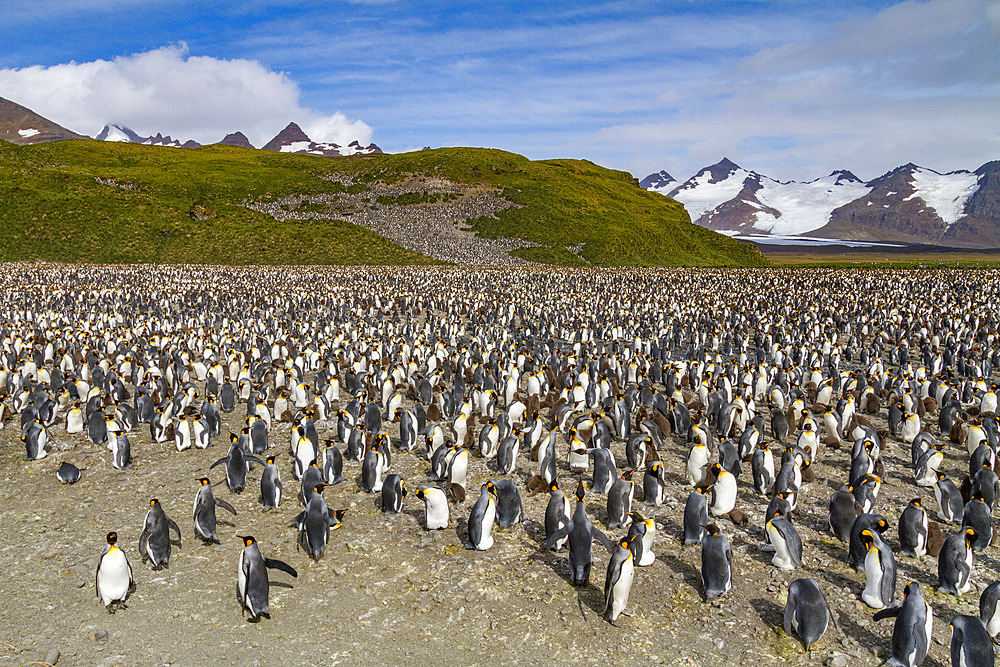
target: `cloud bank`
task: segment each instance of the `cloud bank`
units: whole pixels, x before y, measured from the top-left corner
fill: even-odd
[[[126,124],[141,135],[161,132],[182,140],[193,139],[202,143],[218,142],[228,132],[241,131],[257,146],[263,145],[289,122],[296,121],[313,140],[346,144],[355,139],[366,145],[372,138],[372,128],[360,120],[351,120],[341,113],[326,114],[301,106],[299,85],[285,73],[273,71],[254,60],[191,56],[184,43],[108,60],[17,68],[0,69],[0,94],[74,131],[93,136],[107,123]]]

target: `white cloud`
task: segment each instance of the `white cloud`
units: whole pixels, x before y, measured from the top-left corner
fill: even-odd
[[[682,179],[725,155],[746,166],[781,179],[817,178],[836,168],[849,168],[867,180],[909,161],[937,170],[973,169],[1000,155],[1000,4],[993,0],[933,0],[900,3],[866,18],[856,18],[833,25],[825,35],[761,50],[711,75],[672,98],[677,108],[658,119],[633,120],[608,126],[590,136],[593,153],[599,158],[614,155],[628,158],[639,175],[664,167]]]
[[[0,70],[0,95],[25,106],[74,131],[95,136],[107,122],[126,124],[141,135],[161,132],[182,140],[194,139],[202,143],[216,142],[229,132],[240,130],[257,146],[263,145],[289,122],[296,121],[313,140],[346,144],[355,139],[365,145],[371,140],[372,129],[361,120],[350,120],[342,113],[326,114],[300,106],[298,85],[284,73],[274,71],[253,60],[239,59],[224,60],[189,54],[184,43],[108,60]]]

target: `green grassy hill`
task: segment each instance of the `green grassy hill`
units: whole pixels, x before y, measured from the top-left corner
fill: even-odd
[[[428,264],[436,261],[401,247],[360,226],[337,220],[277,220],[242,206],[246,201],[296,195],[338,194],[345,186],[319,177],[337,172],[350,176],[359,190],[374,182],[390,183],[411,176],[443,177],[458,183],[494,188],[517,206],[502,211],[497,218],[476,219],[470,223],[481,235],[517,237],[543,244],[515,252],[526,259],[555,264],[617,266],[735,266],[767,264],[757,249],[693,225],[679,202],[639,189],[629,174],[605,169],[588,162],[568,160],[531,161],[519,155],[488,149],[444,149],[396,155],[333,159],[212,145],[192,150],[81,140],[21,146],[0,143],[0,260],[254,264]],[[583,246],[576,254],[566,248]]]

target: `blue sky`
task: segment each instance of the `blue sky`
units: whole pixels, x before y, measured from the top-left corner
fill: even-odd
[[[297,120],[314,139],[374,141],[387,151],[449,145],[495,146],[537,158],[582,157],[641,176],[663,167],[681,179],[724,156],[777,178],[812,178],[845,167],[868,179],[909,160],[940,171],[974,167],[1000,156],[1000,3],[995,0],[938,0],[902,2],[653,2],[565,3],[291,2],[262,4],[107,0],[6,0],[0,34],[0,93],[76,130],[95,135],[105,122],[121,122],[143,133],[162,132],[206,142],[240,128],[259,146],[290,120]]]

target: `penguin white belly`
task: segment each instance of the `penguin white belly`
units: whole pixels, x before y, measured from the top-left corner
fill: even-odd
[[[129,567],[123,552],[116,548],[112,548],[101,560],[97,579],[98,587],[104,606],[108,605],[114,601],[124,599],[129,588]]]
[[[374,492],[380,492],[382,489],[384,484],[383,479],[384,474],[387,470],[388,466],[385,465],[385,460],[381,453],[378,456],[375,468],[375,478],[372,490]]]
[[[699,449],[692,452],[688,458],[687,465],[688,480],[690,485],[695,486],[704,482],[707,475],[708,463],[707,449],[703,450]]]
[[[923,535],[918,538],[918,544],[914,547],[914,552],[918,558],[927,554],[927,546],[929,531],[929,520],[926,512],[923,512],[922,523]]]
[[[589,461],[590,457],[587,453],[577,454],[573,448],[569,449],[568,462],[571,472],[578,473],[582,473],[587,471],[589,467]]]
[[[558,522],[558,529],[562,528],[568,524],[571,516],[571,509],[569,499],[564,494],[563,501],[563,509],[562,516]],[[556,542],[555,548],[557,551],[563,548],[568,543],[569,536],[567,535]]]
[[[987,620],[986,627],[991,637],[996,637],[999,632],[1000,634],[1000,604],[998,604],[995,609],[992,616]]]
[[[448,528],[449,516],[449,512],[445,496],[441,493],[439,498],[436,493],[434,498],[428,498],[425,506],[426,514],[426,522],[428,530],[436,530]]]
[[[643,535],[642,544],[643,549],[641,558],[638,564],[641,567],[646,567],[651,565],[655,560],[655,555],[652,550],[655,539],[655,527],[651,528],[647,527],[646,533]]]
[[[67,421],[66,430],[67,434],[75,434],[82,433],[84,428],[82,411],[73,408],[67,415]]]
[[[238,591],[241,601],[246,602],[246,576],[244,571],[245,551],[241,553],[238,565]]]
[[[881,598],[881,583],[883,576],[883,572],[880,562],[877,549],[872,548],[868,551],[865,561],[866,587],[862,594],[862,600],[869,606],[875,609],[883,609],[885,606]]]
[[[715,494],[715,498],[711,508],[711,514],[714,516],[724,516],[734,509],[736,501],[737,489],[736,490],[735,479],[731,475],[727,475],[719,480],[713,488]]]
[[[786,541],[777,529],[776,530],[770,522],[766,526],[766,533],[769,541],[774,550],[774,555],[772,558],[772,564],[780,569],[789,570],[796,570],[794,561],[788,550]]]
[[[966,551],[965,561],[969,570],[969,575],[961,575],[957,586],[956,587],[957,593],[959,596],[963,595],[971,589],[972,585],[973,550],[969,547]],[[964,576],[964,581],[962,581],[961,577]]]

